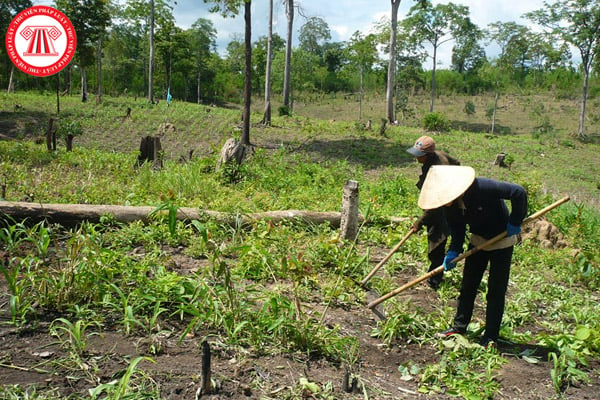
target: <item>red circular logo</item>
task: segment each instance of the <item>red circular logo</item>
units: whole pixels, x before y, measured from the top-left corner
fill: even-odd
[[[40,77],[50,76],[57,73],[67,66],[73,57],[76,47],[76,35],[73,26],[68,18],[61,12],[51,7],[45,6],[33,6],[19,13],[10,23],[6,36],[6,46],[9,57],[15,66],[25,73]]]

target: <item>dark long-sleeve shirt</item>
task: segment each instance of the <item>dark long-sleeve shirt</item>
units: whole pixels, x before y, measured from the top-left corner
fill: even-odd
[[[460,165],[460,162],[456,159],[452,157],[445,152],[436,150],[436,151],[428,156],[421,168],[421,174],[416,185],[419,190],[422,188],[430,168],[434,165]],[[436,224],[445,219],[443,207],[439,208],[440,209],[425,210],[420,218],[417,220],[416,225],[419,226],[424,225],[428,226]]]
[[[490,239],[506,230],[507,223],[517,226],[521,224],[527,213],[527,197],[525,189],[521,186],[516,184],[484,178],[476,178],[472,185],[467,189],[462,198],[463,207],[459,201],[455,201],[452,205],[446,208],[446,214],[450,227],[452,240],[449,249],[460,253],[463,249],[467,224],[471,234],[476,234],[486,239]],[[504,200],[509,200],[511,204],[511,212],[509,212]]]

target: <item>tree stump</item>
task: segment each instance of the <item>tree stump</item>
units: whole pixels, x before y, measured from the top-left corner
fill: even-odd
[[[381,121],[381,125],[380,130],[379,132],[380,136],[385,136],[385,133],[387,125],[387,120],[382,118]]]
[[[219,160],[217,162],[216,170],[218,171],[222,167],[230,163],[234,162],[239,166],[242,162],[245,155],[246,149],[244,145],[232,138],[229,138],[225,143],[221,151]]]
[[[140,153],[138,156],[137,166],[139,166],[146,162],[152,162],[152,169],[161,169],[163,165],[162,154],[163,156],[162,149],[159,137],[147,136],[141,139],[140,148]]]
[[[48,127],[46,133],[46,141],[47,149],[48,151],[52,151],[56,150],[56,129],[57,129],[54,125],[55,120],[54,118],[50,118],[48,122]]]
[[[359,197],[358,182],[349,179],[344,185],[342,201],[342,208],[340,226],[340,237],[346,240],[354,241],[356,239],[358,232],[358,213]]]
[[[70,134],[67,134],[67,136],[65,138],[66,151],[72,151],[74,135]]]
[[[498,165],[499,167],[503,167],[505,168],[509,166],[505,163],[506,153],[498,153],[496,157],[494,163],[494,165]]]
[[[198,395],[203,395],[212,393],[213,389],[211,378],[211,353],[209,343],[203,340],[202,344],[201,367],[201,380]]]
[[[160,124],[157,130],[157,135],[162,136],[166,135],[167,134],[173,134],[177,131],[176,130],[174,125],[170,123],[164,123]]]

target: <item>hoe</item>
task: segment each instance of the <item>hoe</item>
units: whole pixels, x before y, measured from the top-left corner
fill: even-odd
[[[399,294],[409,288],[435,275],[440,273],[444,270],[444,266],[440,266],[435,269],[411,281],[381,297],[369,303],[367,307],[371,309],[377,315],[381,314],[380,310],[375,311],[375,307],[384,301]],[[466,258],[484,248],[506,237],[506,232],[503,232],[492,238],[480,245],[475,247],[453,259],[452,262],[455,263]],[[567,196],[524,219],[522,224],[524,225],[540,217],[551,210],[570,200],[571,199]],[[379,265],[362,281],[366,282],[379,267]],[[408,238],[412,232],[411,230],[405,238]],[[387,260],[388,256],[383,261]],[[395,247],[393,251],[397,250]]]

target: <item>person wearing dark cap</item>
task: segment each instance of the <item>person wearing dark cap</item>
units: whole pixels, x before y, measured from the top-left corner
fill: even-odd
[[[443,264],[447,239],[449,232],[449,228],[445,218],[443,207],[435,210],[426,210],[415,222],[411,227],[415,232],[420,230],[422,226],[427,226],[428,246],[428,258],[430,262],[429,272]],[[451,157],[446,153],[435,149],[435,141],[430,136],[423,136],[418,138],[413,146],[407,149],[407,152],[413,155],[422,166],[418,182],[415,184],[420,191],[429,170],[433,165],[460,165],[459,161]],[[432,288],[437,289],[443,280],[443,274],[437,274],[428,279],[428,283]]]
[[[420,194],[418,204],[424,210],[444,207],[451,232],[451,242],[443,263],[445,272],[456,267],[452,261],[462,252],[468,224],[470,233],[469,250],[506,231],[507,236],[475,253],[466,258],[454,322],[451,328],[435,335],[440,338],[466,333],[473,314],[474,304],[478,289],[488,264],[490,265],[486,301],[485,331],[479,342],[484,347],[495,347],[498,338],[505,305],[505,294],[508,286],[513,249],[528,207],[526,191],[522,186],[512,183],[483,178],[475,178],[474,168],[463,166],[435,166],[430,169]],[[510,213],[507,207],[506,200],[511,204]]]

